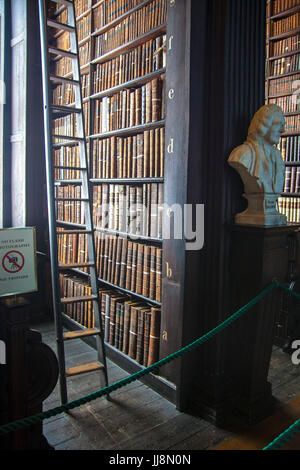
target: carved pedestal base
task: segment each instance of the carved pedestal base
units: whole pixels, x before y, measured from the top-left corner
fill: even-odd
[[[263,193],[249,194],[244,194],[244,196],[248,202],[248,206],[245,211],[235,216],[235,223],[241,225],[245,225],[268,226],[266,227],[275,226],[281,226],[287,224],[287,219],[285,215],[279,213],[277,209],[277,201],[280,194],[267,193]]]

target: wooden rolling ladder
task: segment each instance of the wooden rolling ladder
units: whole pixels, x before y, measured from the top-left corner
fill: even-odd
[[[57,350],[60,373],[60,384],[61,402],[66,403],[68,399],[67,392],[67,378],[76,375],[94,371],[100,371],[100,383],[104,386],[108,386],[108,381],[104,341],[99,304],[99,297],[98,280],[95,257],[94,233],[88,171],[82,96],[80,78],[80,68],[74,2],[67,0],[39,0],[42,69],[43,87],[45,143],[48,207],[50,252],[53,301],[57,346]],[[98,360],[66,369],[65,341],[95,335],[97,348]],[[62,309],[64,305],[78,303],[81,302],[93,302],[94,328],[88,328],[63,333],[63,316]],[[91,295],[76,297],[61,297],[59,277],[61,272],[73,268],[88,268]],[[88,261],[83,263],[60,263],[58,256],[58,236],[70,235],[87,237]],[[56,205],[58,201],[62,203],[76,201],[83,205],[84,209],[85,223],[85,229],[70,228],[58,230],[56,212]],[[80,171],[81,177],[75,183],[81,185],[81,198],[58,198],[55,192],[56,181],[54,177],[54,169]],[[80,167],[70,167],[57,164],[54,160],[54,149],[70,144],[79,145]],[[69,84],[74,88],[75,101],[72,106],[58,106],[52,103],[51,85]],[[49,73],[50,55],[56,58],[65,57],[72,60],[72,78],[66,78]],[[76,135],[61,135],[53,130],[53,120],[67,116],[73,116],[77,127]],[[49,31],[50,27],[57,32],[68,32],[70,40],[70,50],[58,49],[49,43]],[[48,8],[51,3],[61,4],[61,10],[67,10],[68,14],[67,23],[60,23],[48,17]]]

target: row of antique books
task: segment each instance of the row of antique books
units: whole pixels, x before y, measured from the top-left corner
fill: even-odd
[[[86,15],[76,21],[76,27],[77,31],[78,39],[79,42],[87,37],[91,32],[91,17],[90,15]]]
[[[54,167],[70,167],[68,168],[54,168],[54,180],[75,179],[81,179],[81,171],[72,168],[80,168],[81,166],[80,162],[79,147],[78,145],[72,145],[70,146],[61,146],[60,148],[54,149],[54,154],[53,159],[54,163]]]
[[[81,189],[81,185],[62,185],[64,186],[55,185],[54,192],[56,212],[56,219],[60,221],[79,224],[85,224],[85,218],[83,202],[77,199],[82,199],[81,198],[82,193]],[[76,199],[73,201],[69,199]]]
[[[91,22],[90,17],[86,16],[84,16],[84,17],[76,22],[76,27],[78,38],[79,46],[81,47],[80,41],[83,41],[90,34],[91,30]],[[69,32],[64,32],[55,35],[55,39],[56,47],[60,49],[67,50],[71,49],[70,48],[70,36]],[[67,23],[63,21],[62,21],[62,23]]]
[[[295,54],[289,57],[285,57],[271,61],[270,66],[269,75],[272,76],[280,75],[292,72],[298,72],[300,69],[300,56],[299,54]]]
[[[300,74],[296,74],[289,76],[285,77],[276,79],[271,79],[269,83],[269,91],[268,95],[271,96],[277,95],[285,93],[294,93],[298,87],[294,85],[296,81],[300,80]]]
[[[94,226],[132,235],[139,235],[154,238],[162,239],[163,196],[163,184],[153,184],[133,185],[118,185],[113,184],[107,185],[103,184],[93,188],[93,204]]]
[[[92,178],[132,178],[155,177],[163,177],[164,173],[164,158],[165,132],[163,127],[158,128],[145,131],[143,133],[127,137],[113,137],[105,139],[93,139],[91,173]]]
[[[299,193],[300,191],[300,167],[291,166],[287,166],[285,170],[285,177],[284,192],[287,193]]]
[[[286,120],[285,129],[286,133],[290,133],[299,132],[300,130],[300,123],[299,114],[291,116],[285,116],[285,122]]]
[[[161,313],[160,308],[154,307],[148,304],[132,300],[122,294],[118,294],[112,291],[107,292],[105,291],[101,293],[101,304],[102,324],[104,328],[104,337],[106,342],[117,348],[139,363],[144,366],[150,366],[159,360],[160,325]]]
[[[59,118],[53,120],[53,134],[74,137],[78,137],[77,121],[77,117],[75,113],[71,113]],[[85,134],[88,135],[89,131],[89,112],[88,103],[83,103],[83,113],[85,130]]]
[[[272,56],[280,55],[286,53],[288,53],[293,51],[297,51],[299,49],[300,39],[300,35],[299,33],[294,35],[287,38],[276,41],[272,41],[270,46],[271,48],[271,52]]]
[[[118,56],[106,62],[102,63],[96,64],[93,73],[93,87],[94,93],[99,92],[154,72],[166,66],[165,41],[165,35],[161,35],[156,38],[149,40],[133,49]]]
[[[143,296],[154,301],[161,302],[161,282],[162,248],[155,246],[133,241],[129,238],[125,237],[120,237],[103,232],[95,231],[96,262],[99,278],[113,285]],[[63,264],[78,263],[84,263],[88,261],[87,248],[87,237],[83,234],[65,234],[61,228],[61,234],[57,237],[58,241],[58,256],[59,262]],[[87,273],[89,268],[81,266],[80,271]]]
[[[163,184],[149,183],[141,185],[119,185],[115,184],[94,186],[93,191],[93,218],[95,227],[126,233],[137,236],[142,236],[161,239],[162,235],[163,199]],[[81,185],[55,185],[55,195],[56,217],[57,221],[62,221],[70,223],[81,224],[85,224],[84,202],[80,201],[81,197]]]
[[[130,89],[123,90],[110,96],[105,97],[100,100],[94,100],[94,119],[93,124],[94,134],[103,133],[111,131],[149,123],[161,120],[165,118],[165,81],[161,75],[161,78],[157,78],[150,81],[143,85],[132,90]]]
[[[281,213],[287,216],[287,218],[288,222],[292,222],[299,223],[300,221],[300,198],[296,197],[282,197],[278,199],[278,208]]]
[[[116,18],[127,12],[136,6],[143,2],[141,0],[126,0],[126,2],[123,0],[110,0],[103,2],[93,10],[93,20],[94,30],[99,29],[106,25],[112,21]]]
[[[75,114],[72,114],[59,118],[53,120],[53,134],[59,135],[72,136],[78,136],[77,124],[77,120]]]
[[[300,13],[298,12],[296,13],[291,15],[272,22],[271,25],[271,34],[272,36],[276,36],[280,34],[285,33],[299,27],[300,21]]]
[[[72,59],[65,57],[61,57],[51,62],[51,67],[54,75],[65,77],[72,78]],[[91,59],[90,54],[90,41],[86,41],[85,43],[79,46],[79,62],[81,67],[88,65]]]
[[[63,57],[51,62],[50,65],[53,76],[54,75],[65,77],[66,76],[72,72],[72,59],[71,59],[67,57]]]
[[[156,246],[132,241],[125,237],[121,237],[96,231],[95,234],[95,239],[97,266],[100,279],[155,301],[161,302],[161,281],[162,259],[162,249]]]
[[[86,38],[91,32],[91,15],[86,15],[76,20],[77,37],[79,42]],[[57,46],[63,49],[69,49],[70,45],[70,38],[69,33],[64,32],[62,33],[56,34]],[[55,20],[63,24],[68,24],[68,10],[63,10],[59,15],[58,14]]]
[[[154,0],[145,6],[135,11],[115,26],[108,31],[95,37],[94,52],[94,57],[96,58],[101,56],[129,42],[162,24],[166,22],[166,0]]]
[[[74,4],[76,16],[77,17],[86,12],[91,5],[91,0],[73,0],[74,2]],[[56,11],[60,10],[61,9],[61,5],[62,4],[58,3],[56,5]],[[58,16],[64,12],[68,11],[66,10],[68,9],[64,9],[63,12],[58,15]]]
[[[274,15],[281,12],[299,5],[299,1],[297,0],[273,0],[272,5],[272,15]]]
[[[149,366],[159,360],[159,352],[161,313],[160,308],[154,307],[150,304],[136,300],[132,297],[120,292],[115,289],[101,288],[99,290],[101,320],[104,337],[105,342],[117,348],[125,354],[139,363],[144,366]],[[89,328],[94,328],[96,325],[93,310],[92,302],[79,302],[72,304],[68,304],[64,306],[64,313],[79,324]],[[60,274],[60,288],[62,297],[73,297],[91,294],[91,289],[86,281],[77,276],[64,275]]]
[[[75,92],[74,85],[68,83],[64,83],[61,85],[57,85],[53,90],[53,103],[57,105],[61,105],[65,106],[73,104],[75,101]],[[82,94],[83,98],[88,96],[89,90],[89,74],[81,75],[81,84]]]
[[[300,157],[299,153],[300,143],[300,136],[296,135],[292,136],[286,137],[282,137],[280,140],[279,147],[278,147],[281,152],[283,160],[287,162],[299,162]]]
[[[87,239],[86,235],[82,234],[69,234],[64,233],[64,229],[58,227],[57,230],[58,235],[57,238],[58,254],[58,258],[59,262],[63,264],[78,263],[84,263],[88,261]],[[88,272],[88,268],[84,267],[80,268],[83,272]]]
[[[86,280],[77,276],[64,274],[60,274],[59,277],[60,288],[60,292],[61,298],[73,297],[90,296],[91,294],[91,287]],[[62,305],[63,313],[67,315],[78,323],[87,328],[94,328],[94,322],[93,307],[92,302],[78,302]]]
[[[64,32],[57,35],[55,37],[55,44],[57,48],[64,50],[69,50],[70,48],[70,36],[69,32]]]
[[[284,113],[287,113],[300,111],[300,102],[297,96],[295,95],[288,95],[282,97],[270,99],[269,102],[277,105],[281,107]]]
[[[90,62],[91,58],[91,45],[90,41],[86,41],[85,43],[79,46],[79,58],[80,66],[82,67]]]
[[[74,2],[76,17],[78,17],[88,10],[88,9],[91,5],[91,3],[95,3],[90,1],[92,0],[73,0]]]

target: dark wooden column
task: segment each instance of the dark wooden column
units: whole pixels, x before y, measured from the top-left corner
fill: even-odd
[[[203,249],[199,251],[186,251],[184,260],[185,266],[182,344],[187,344],[213,328],[231,314],[230,290],[231,280],[229,275],[231,234],[229,228],[234,220],[234,215],[246,206],[242,196],[243,187],[239,177],[226,163],[231,150],[245,140],[251,117],[264,102],[265,38],[265,0],[194,0],[191,5],[189,113],[189,145],[187,169],[187,203],[201,203],[205,205],[205,240]],[[182,359],[181,366],[178,407],[183,410],[192,410],[218,424],[223,424],[231,417],[231,406],[235,391],[233,382],[228,370],[227,344],[231,339],[231,333],[226,331]]]

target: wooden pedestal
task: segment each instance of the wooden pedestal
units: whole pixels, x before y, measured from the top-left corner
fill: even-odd
[[[0,339],[6,344],[6,364],[0,365],[0,425],[41,412],[43,401],[52,391],[57,383],[58,375],[58,364],[55,354],[47,345],[43,344],[40,333],[29,329],[28,320],[30,306],[24,299],[18,298],[13,302],[9,300],[5,300],[0,303]],[[49,449],[51,448],[42,434],[42,422],[5,435],[0,438],[0,449],[7,450]]]
[[[273,408],[272,387],[268,380],[268,373],[272,350],[274,334],[274,321],[276,312],[280,305],[281,289],[275,288],[245,314],[231,327],[230,340],[226,354],[228,363],[228,373],[232,380],[235,395],[233,410],[244,420],[250,424],[257,422],[271,414]],[[289,249],[291,237],[296,239],[296,246],[299,246],[300,236],[300,225],[291,225],[265,228],[261,227],[235,225],[232,230],[230,275],[231,281],[231,307],[232,312],[245,305],[271,283],[275,279],[283,283],[289,281],[289,264],[290,258]]]

